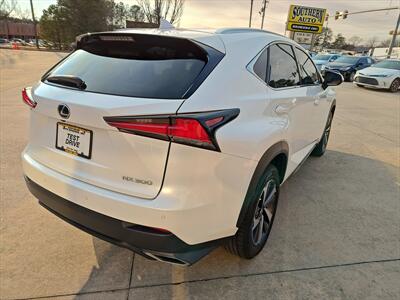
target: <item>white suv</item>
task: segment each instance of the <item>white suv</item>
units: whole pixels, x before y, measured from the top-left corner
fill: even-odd
[[[308,55],[299,45],[285,37],[264,31],[244,29],[222,29],[215,32],[149,29],[87,34],[78,37],[75,51],[49,70],[35,86],[23,90],[23,101],[30,106],[30,140],[21,157],[27,185],[40,204],[64,220],[93,235],[132,250],[148,258],[181,265],[191,265],[221,243],[241,257],[251,258],[258,254],[266,243],[276,212],[280,186],[310,154],[321,156],[326,148],[335,107],[335,93],[327,86],[340,84],[343,79],[339,73],[327,72],[324,80]]]

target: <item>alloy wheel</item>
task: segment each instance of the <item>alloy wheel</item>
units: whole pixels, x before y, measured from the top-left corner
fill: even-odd
[[[400,86],[400,80],[397,79],[393,81],[390,87],[391,92],[397,92]]]
[[[277,184],[274,179],[269,179],[266,183],[258,200],[254,213],[251,234],[253,241],[254,245],[259,245],[265,240],[269,233],[276,210],[277,198]]]

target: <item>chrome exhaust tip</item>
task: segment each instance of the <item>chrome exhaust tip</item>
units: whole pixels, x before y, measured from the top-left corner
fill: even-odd
[[[155,260],[166,263],[181,266],[188,266],[191,264],[188,262],[186,262],[176,257],[172,256],[167,256],[164,254],[157,254],[149,252],[142,252],[146,255],[154,259]]]

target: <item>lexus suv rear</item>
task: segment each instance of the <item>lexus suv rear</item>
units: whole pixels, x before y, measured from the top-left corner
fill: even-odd
[[[232,252],[246,258],[254,257],[262,250],[270,232],[277,206],[280,185],[310,154],[323,155],[327,145],[335,106],[335,94],[327,85],[338,85],[343,79],[338,73],[328,72],[324,81],[309,57],[301,47],[284,37],[263,31],[242,29],[226,29],[210,32],[153,29],[85,34],[77,38],[76,50],[49,70],[35,86],[23,90],[23,100],[30,108],[30,140],[22,155],[25,178],[29,189],[42,206],[73,225],[95,236],[132,250],[148,258],[181,265],[192,264],[222,243]]]

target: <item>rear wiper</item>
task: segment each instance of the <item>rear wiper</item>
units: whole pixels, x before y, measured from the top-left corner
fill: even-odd
[[[50,76],[45,79],[49,82],[50,82],[66,86],[77,88],[81,90],[83,90],[87,87],[84,81],[80,78],[75,76],[69,75],[57,75],[53,76]]]

